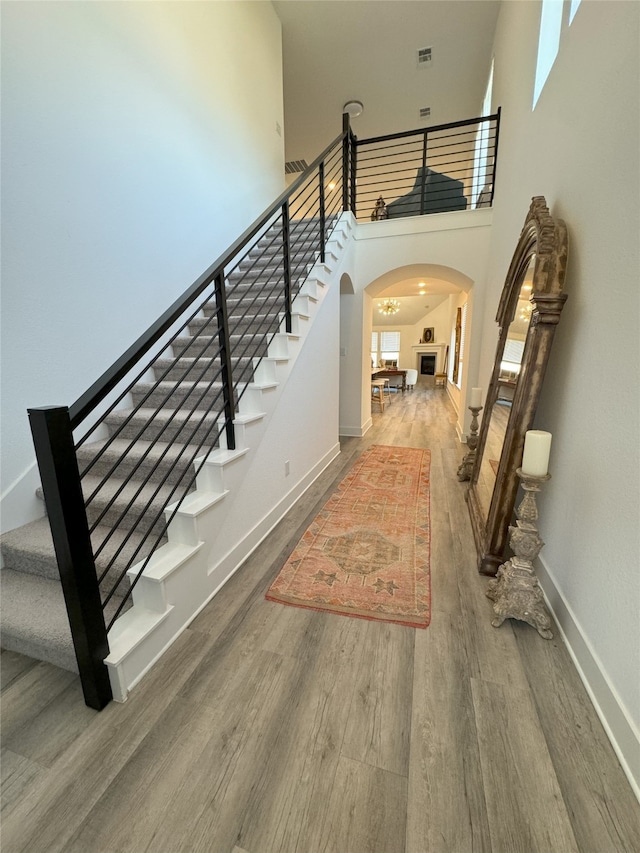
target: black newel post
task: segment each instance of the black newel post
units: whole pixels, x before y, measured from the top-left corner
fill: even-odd
[[[292,305],[291,282],[290,245],[289,203],[286,200],[282,207],[282,224],[284,284],[284,303],[286,330],[287,334],[292,332]]]
[[[425,211],[426,183],[427,148],[427,141],[428,135],[425,129],[423,142],[422,163],[421,176],[422,174],[421,190],[420,215],[424,215]]]
[[[342,180],[342,188],[343,192],[342,207],[344,212],[350,209],[349,197],[351,184],[349,172],[350,168],[350,145],[351,141],[350,122],[349,115],[343,112],[343,157]]]
[[[320,245],[320,259],[321,263],[325,263],[325,236],[326,232],[325,215],[325,186],[324,188],[325,177],[324,160],[319,165],[319,198],[320,220],[320,231],[319,235]]]
[[[86,705],[100,711],[113,699],[107,668],[103,661],[109,654],[108,643],[78,466],[68,409],[64,407],[45,407],[28,411],[49,521]]]
[[[235,430],[234,425],[235,411],[231,357],[231,353],[224,273],[220,272],[214,278],[214,288],[217,312],[221,366],[221,375],[223,386],[223,397],[225,413],[225,426],[227,446],[229,450],[235,450]]]
[[[355,219],[356,215],[356,186],[357,164],[357,138],[354,134],[350,133],[351,140],[350,145],[351,156],[350,173],[350,178],[351,188],[350,186],[351,202],[350,208]]]
[[[494,197],[495,189],[496,174],[498,150],[499,134],[500,129],[501,107],[498,107],[496,114],[496,123],[495,138],[493,154],[492,186],[491,191],[490,206],[492,206]]]

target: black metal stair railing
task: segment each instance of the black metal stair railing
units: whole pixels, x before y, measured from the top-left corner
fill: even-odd
[[[354,213],[359,220],[394,218],[492,206],[499,135],[500,113],[499,109],[492,115],[357,141],[353,145],[357,154],[357,189]],[[384,203],[375,207],[380,197]],[[351,173],[355,178],[356,168]]]
[[[104,660],[109,653],[108,631],[131,602],[132,593],[157,548],[166,542],[168,528],[187,495],[194,490],[198,473],[209,451],[224,438],[229,449],[235,449],[234,419],[237,407],[277,332],[292,332],[292,304],[314,263],[325,258],[325,245],[344,206],[343,186],[348,186],[347,208],[353,205],[348,161],[344,160],[343,139],[353,146],[349,124],[303,175],[150,327],[96,383],[71,406],[29,410],[29,418],[86,704],[101,710],[112,697]]]

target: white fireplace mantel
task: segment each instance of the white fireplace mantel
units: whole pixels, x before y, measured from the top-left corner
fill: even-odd
[[[420,370],[420,356],[423,354],[436,354],[436,373],[443,372],[446,343],[437,343],[423,343],[411,346],[415,356],[415,362],[419,373]]]

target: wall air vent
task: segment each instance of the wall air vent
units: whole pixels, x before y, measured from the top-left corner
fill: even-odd
[[[304,160],[295,160],[289,161],[285,163],[285,173],[288,174],[303,172],[308,168],[308,163]]]
[[[417,50],[417,63],[418,67],[426,67],[430,65],[432,61],[432,47],[425,47]]]
[[[424,107],[419,110],[420,119],[423,120],[430,117],[431,113],[431,108],[429,107]]]

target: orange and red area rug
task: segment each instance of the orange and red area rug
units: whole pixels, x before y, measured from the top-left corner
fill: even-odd
[[[276,602],[362,618],[389,622],[413,627],[426,628],[430,620],[430,545],[429,482],[430,452],[424,449],[384,446],[373,446],[362,454],[308,528],[267,593],[267,599]]]

